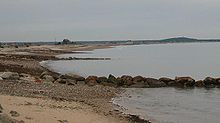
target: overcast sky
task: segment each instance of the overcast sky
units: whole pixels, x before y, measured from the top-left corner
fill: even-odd
[[[43,40],[52,41],[55,39],[60,40],[64,38],[68,38],[72,40],[99,40],[144,39],[157,39],[181,36],[184,36],[198,38],[220,38],[220,0],[0,0],[0,41],[17,41],[21,40],[28,41],[36,41]]]

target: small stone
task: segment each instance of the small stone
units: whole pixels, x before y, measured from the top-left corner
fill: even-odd
[[[69,73],[68,74],[62,75],[61,74],[60,78],[65,79],[70,79],[78,81],[84,81],[86,79],[83,77],[75,74]]]
[[[61,123],[70,123],[66,120],[57,120]]]
[[[32,105],[32,103],[31,102],[27,102],[23,105]]]
[[[3,108],[0,103],[0,113],[4,112],[3,111]]]
[[[26,123],[22,120],[17,123]]]
[[[0,110],[3,110],[3,108],[0,103]]]
[[[25,117],[25,119],[32,120],[34,118],[30,117]]]
[[[10,111],[11,116],[14,117],[19,117],[20,115],[18,112],[14,111]]]

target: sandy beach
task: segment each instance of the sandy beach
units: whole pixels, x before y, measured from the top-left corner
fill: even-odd
[[[16,120],[21,121],[21,120],[28,123],[60,123],[90,123],[121,123],[125,122],[112,117],[104,116],[100,114],[94,112],[89,106],[81,104],[76,102],[61,101],[49,100],[51,99],[34,98],[20,97],[14,96],[0,95],[0,104],[5,108],[4,113],[8,115],[9,116],[11,116],[10,111],[15,111],[19,113],[19,116],[15,117]]]

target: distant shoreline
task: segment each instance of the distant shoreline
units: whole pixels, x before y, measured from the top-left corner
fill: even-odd
[[[80,45],[133,45],[150,44],[158,44],[175,43],[192,43],[196,42],[200,43],[205,42],[220,42],[220,39],[198,39],[183,37],[175,37],[177,38],[172,38],[156,40],[149,40],[145,39],[135,40],[111,40],[113,41],[107,40],[103,40],[95,41],[97,40],[86,41],[80,40],[82,41],[72,41],[73,44]],[[0,41],[3,45],[16,45],[20,46],[29,45],[58,45],[59,43],[60,42],[61,44],[61,41],[28,41]],[[70,43],[69,45],[71,45]]]

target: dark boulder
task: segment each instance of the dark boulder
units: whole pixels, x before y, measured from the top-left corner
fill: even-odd
[[[165,83],[159,80],[152,78],[147,78],[146,77],[145,82],[148,83],[149,87],[154,87],[152,88],[160,87],[164,87],[167,85]]]
[[[158,80],[161,81],[165,83],[167,84],[165,85],[171,85],[171,87],[173,83],[174,85],[175,81],[174,80],[166,77],[163,77]]]
[[[195,80],[193,78],[189,77],[176,77],[175,80],[177,86],[187,87],[191,87],[195,85]]]
[[[90,76],[86,78],[85,81],[87,85],[92,86],[96,85],[98,82],[97,83],[98,77],[96,76]]]
[[[130,86],[130,88],[149,88],[151,86],[147,85],[149,84],[143,81],[136,83]]]
[[[124,86],[124,82],[121,77],[117,77],[116,80],[115,86],[117,87]]]
[[[129,86],[135,83],[133,83],[133,78],[132,77],[127,75],[123,75],[121,78],[122,83],[127,86]]]
[[[111,83],[116,84],[117,86],[118,81],[116,77],[110,74],[108,78],[108,82]]]
[[[60,76],[56,73],[51,72],[47,71],[43,71],[45,72],[41,73],[40,78],[42,78],[46,75],[52,76],[54,79],[58,79],[59,77]]]
[[[136,83],[137,83],[145,81],[145,78],[141,76],[136,76],[133,78],[133,82]]]
[[[96,76],[88,76],[85,80],[85,82],[87,82],[91,80],[97,81],[98,79],[98,77]]]
[[[104,82],[108,82],[108,78],[106,77],[98,77],[97,82],[100,83]]]
[[[214,84],[219,85],[220,85],[220,78],[216,78],[216,83]]]
[[[0,113],[4,112],[3,111],[3,108],[0,103]]]
[[[205,85],[203,81],[201,80],[197,81],[195,83],[196,88],[197,87],[204,87]]]
[[[86,79],[84,77],[74,74],[69,73],[69,74],[62,75],[58,78],[66,79],[70,79],[78,81],[84,81]]]
[[[208,77],[203,80],[203,81],[205,85],[205,87],[210,88],[214,88],[217,83],[216,79],[211,77]]]

